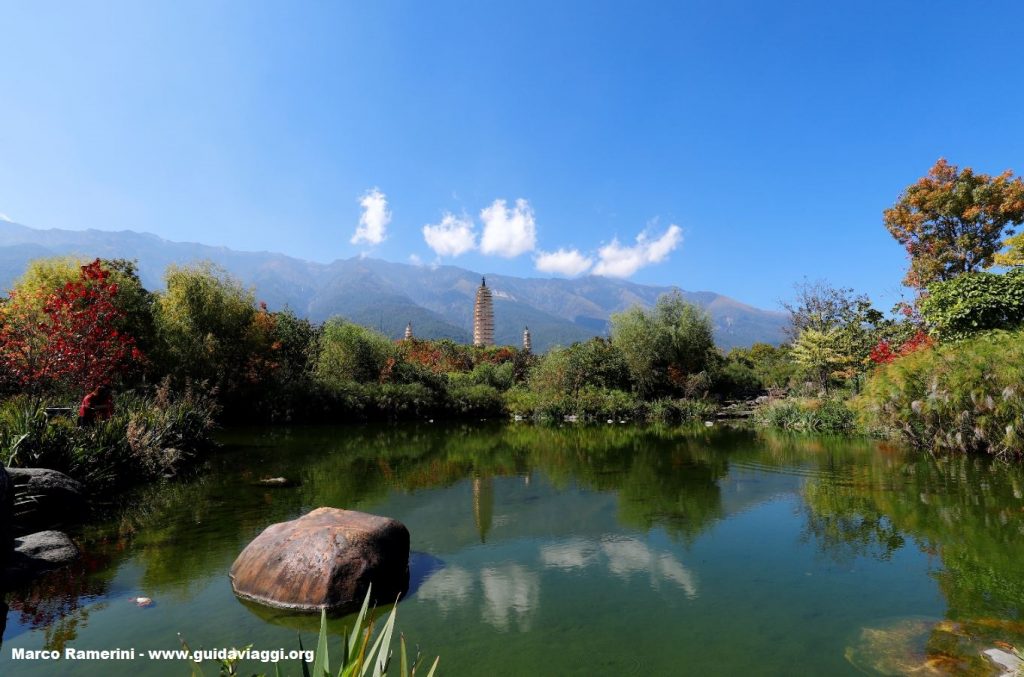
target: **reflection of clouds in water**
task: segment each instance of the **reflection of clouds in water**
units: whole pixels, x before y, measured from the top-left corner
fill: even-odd
[[[564,542],[542,546],[540,550],[540,559],[543,566],[569,570],[585,568],[596,555],[597,547],[583,539],[573,539]]]
[[[650,570],[653,554],[646,544],[631,538],[624,539],[608,540],[602,541],[601,548],[608,560],[608,568],[614,574],[621,577],[627,577],[635,573]]]
[[[454,609],[474,602],[478,576],[483,593],[482,619],[504,633],[514,624],[522,631],[529,631],[533,614],[539,606],[540,573],[522,564],[505,563],[482,568],[479,573],[454,565],[436,571],[426,579],[416,593],[418,599],[436,603],[443,615]],[[606,537],[598,543],[576,538],[541,546],[539,553],[540,565],[570,573],[603,563],[614,576],[626,579],[638,574],[648,574],[653,588],[665,583],[680,588],[691,600],[699,595],[695,575],[670,553],[658,551],[642,541],[628,537]]]
[[[666,579],[678,585],[685,593],[690,598],[696,598],[698,594],[697,586],[695,578],[692,572],[685,567],[677,560],[669,554],[665,553],[659,556],[657,562],[658,573]]]
[[[481,570],[479,576],[483,591],[484,605],[482,611],[483,620],[491,624],[499,631],[507,631],[513,619],[521,631],[528,631],[530,627],[530,616],[538,605],[540,584],[539,574],[522,565],[509,563],[494,567],[488,567]],[[431,575],[417,591],[417,598],[436,603],[443,615],[454,608],[463,606],[472,601],[476,593],[477,573],[457,566],[449,566]]]
[[[540,560],[545,566],[569,570],[580,569],[595,563],[600,559],[599,554],[604,554],[609,572],[621,578],[628,578],[635,574],[648,573],[654,586],[665,580],[683,590],[687,597],[694,598],[699,594],[695,575],[670,553],[657,551],[638,539],[626,537],[610,537],[602,540],[598,546],[578,538],[541,547]]]
[[[497,568],[485,568],[480,573],[485,599],[484,619],[499,630],[504,631],[508,629],[510,618],[515,618],[521,631],[529,631],[531,612],[536,608],[539,596],[539,574],[519,564],[507,564]]]
[[[464,605],[469,598],[475,584],[474,574],[467,570],[457,566],[449,566],[436,572],[424,581],[416,594],[421,599],[436,602],[442,614],[446,615],[451,608]]]

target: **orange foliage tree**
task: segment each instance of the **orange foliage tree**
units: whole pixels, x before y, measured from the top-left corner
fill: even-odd
[[[923,289],[933,282],[951,279],[963,273],[972,272],[991,266],[1007,235],[1012,235],[1014,227],[1024,221],[1024,181],[1008,170],[997,176],[976,173],[970,168],[960,168],[940,158],[925,176],[905,190],[895,205],[884,212],[884,223],[893,237],[905,247],[910,259],[910,267],[903,282],[910,286]]]

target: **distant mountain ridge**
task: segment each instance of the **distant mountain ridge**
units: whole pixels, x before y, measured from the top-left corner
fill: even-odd
[[[338,314],[397,338],[411,320],[416,336],[469,342],[471,335],[473,297],[482,275],[456,266],[420,266],[359,257],[322,264],[271,252],[246,252],[200,244],[165,240],[152,234],[126,231],[35,229],[9,222],[0,222],[0,285],[6,291],[33,258],[60,255],[135,259],[144,284],[150,289],[162,288],[162,274],[168,265],[210,260],[255,289],[257,296],[274,309],[286,307],[317,322]],[[530,327],[536,351],[607,333],[609,316],[637,304],[651,307],[659,296],[678,288],[635,284],[629,281],[593,276],[571,279],[518,277],[486,274],[495,299],[495,338],[498,343],[519,345],[524,325]],[[781,343],[787,318],[783,313],[760,309],[712,292],[680,291],[687,300],[706,309],[714,322],[716,342],[724,349],[760,342]]]

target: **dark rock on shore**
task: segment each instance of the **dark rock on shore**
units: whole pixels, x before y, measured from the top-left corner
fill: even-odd
[[[0,570],[6,562],[12,549],[14,492],[13,485],[4,467],[0,466]]]
[[[87,505],[83,486],[75,480],[57,471],[39,468],[8,468],[7,471],[13,484],[15,500],[15,506],[13,518],[14,535],[29,534],[61,525],[79,522],[87,516]]]
[[[79,549],[69,537],[62,532],[52,530],[39,532],[16,538],[3,578],[6,583],[16,583],[30,579],[43,572],[59,568],[77,560],[80,556]]]
[[[269,526],[242,551],[231,568],[230,575],[234,592],[244,599],[279,608],[303,611],[345,611],[359,608],[372,582],[374,601],[390,604],[407,591],[409,582],[410,537],[407,528],[396,520],[360,512],[328,508],[319,508],[295,520]]]

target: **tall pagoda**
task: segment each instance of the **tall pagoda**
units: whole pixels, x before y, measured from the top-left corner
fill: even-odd
[[[474,310],[473,333],[473,341],[475,346],[494,346],[494,323],[493,300],[491,291],[486,285],[486,280],[482,277],[482,282],[476,293]]]

